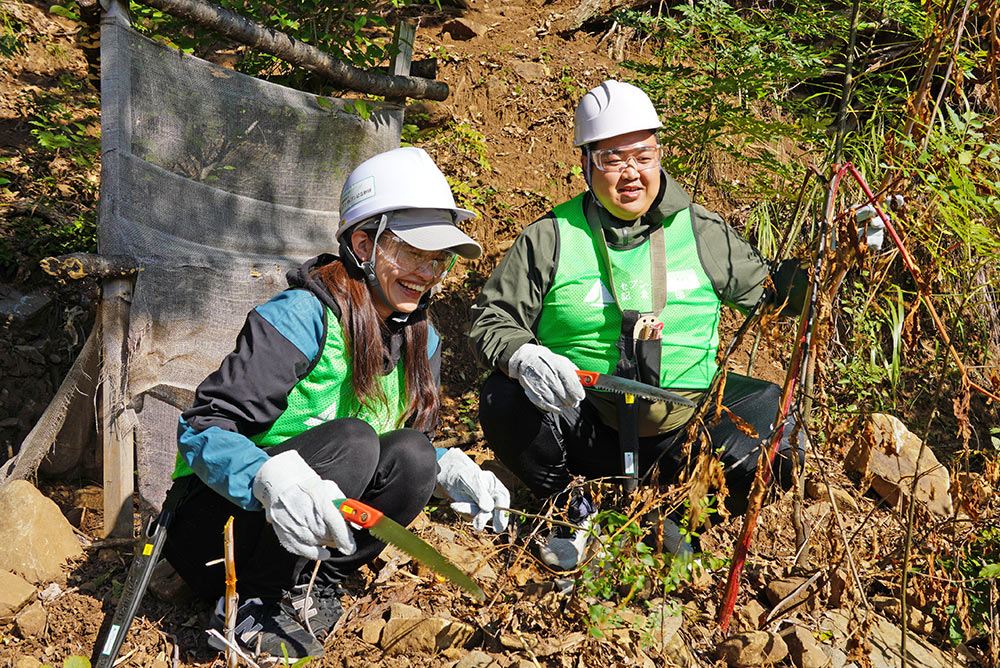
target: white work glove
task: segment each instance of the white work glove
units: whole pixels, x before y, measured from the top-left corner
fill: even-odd
[[[440,495],[450,497],[453,501],[450,506],[457,513],[473,517],[473,525],[476,530],[482,530],[492,519],[492,528],[497,534],[507,529],[509,518],[509,512],[496,510],[495,506],[509,507],[510,493],[493,472],[483,470],[459,448],[450,448],[438,461],[440,471],[437,477]]]
[[[356,545],[350,529],[334,500],[346,497],[335,482],[322,479],[302,458],[297,452],[292,450],[271,457],[259,470],[254,479],[252,492],[264,507],[267,520],[271,523],[282,546],[290,552],[312,560],[329,558],[330,552],[325,546],[333,546],[346,555],[355,553]]]
[[[867,204],[854,209],[859,239],[864,239],[869,249],[876,251],[881,249],[884,239],[885,224],[872,204]],[[888,211],[900,209],[904,203],[903,195],[895,195],[884,201],[881,207],[887,218],[891,218]]]
[[[565,408],[577,405],[586,395],[577,373],[578,367],[566,357],[553,352],[545,346],[533,344],[524,344],[512,354],[508,363],[509,376],[519,381],[530,401],[542,410],[558,414]]]

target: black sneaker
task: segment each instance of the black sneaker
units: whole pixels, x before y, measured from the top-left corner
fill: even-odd
[[[235,630],[235,640],[240,649],[253,658],[265,654],[281,659],[287,654],[288,659],[292,661],[307,657],[321,657],[324,653],[323,645],[277,603],[269,604],[264,603],[258,598],[252,598],[243,602],[238,608]],[[212,616],[211,627],[224,635],[225,619],[225,598],[221,597]],[[209,646],[219,650],[225,650],[225,645],[213,635],[209,635]]]
[[[286,592],[280,603],[283,609],[305,627],[311,629],[316,638],[322,641],[327,637],[344,612],[340,598],[344,592],[339,585],[314,585],[310,597],[306,596],[308,585],[304,584],[295,587],[294,591]]]

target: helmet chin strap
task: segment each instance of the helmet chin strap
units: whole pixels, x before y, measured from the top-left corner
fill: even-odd
[[[376,247],[381,234],[386,230],[391,218],[392,211],[381,215],[373,240],[371,257],[364,262],[360,261],[350,243],[344,244],[341,253],[355,268],[361,271],[369,287],[378,299],[393,310],[393,315],[389,318],[394,321],[405,322],[410,315],[397,312],[382,287],[375,270]],[[429,304],[429,292],[422,296],[418,304],[417,310],[425,310]]]
[[[584,178],[590,192],[598,207],[606,210],[603,204],[599,199],[592,185],[592,174],[593,164],[590,145],[588,144],[584,146],[586,167],[584,171]]]

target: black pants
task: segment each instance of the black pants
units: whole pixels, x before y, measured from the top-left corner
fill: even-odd
[[[547,498],[564,490],[575,475],[596,478],[622,475],[618,430],[604,424],[595,408],[585,399],[578,407],[564,410],[560,416],[541,411],[531,404],[518,382],[495,371],[487,379],[480,393],[480,422],[487,441],[499,459],[539,498]],[[724,405],[755,428],[760,437],[752,438],[745,434],[725,415],[716,426],[708,426],[711,446],[720,450],[728,488],[727,507],[732,514],[742,514],[747,510],[749,492],[755,475],[761,442],[771,432],[780,399],[780,388],[773,383],[729,373],[723,399]],[[661,483],[669,482],[686,463],[683,454],[685,432],[683,428],[666,433],[639,439],[639,474],[644,476],[659,457]],[[794,424],[785,427],[774,464],[774,477],[783,488],[789,488],[792,481],[793,451],[789,441]],[[801,461],[803,446],[801,437],[799,447]]]
[[[322,424],[267,450],[272,456],[293,449],[323,478],[335,481],[347,497],[364,501],[404,526],[410,523],[426,505],[435,486],[437,466],[434,448],[422,432],[404,428],[379,436],[366,422],[353,418],[344,418]],[[223,557],[223,526],[230,516],[234,516],[234,542],[237,588],[241,598],[259,597],[266,601],[278,600],[284,591],[309,579],[312,563],[284,550],[262,511],[243,510],[197,480],[178,508],[164,547],[164,556],[193,589],[207,599],[215,599],[224,593],[224,568],[222,564],[206,567],[204,563]],[[322,563],[316,578],[319,584],[335,584],[377,556],[386,546],[364,530],[353,530],[357,551],[348,557],[331,548],[332,556]]]

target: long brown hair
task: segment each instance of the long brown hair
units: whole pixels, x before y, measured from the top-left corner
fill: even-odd
[[[340,311],[340,321],[351,364],[353,389],[361,404],[369,409],[377,403],[388,408],[388,400],[378,379],[383,374],[384,366],[386,325],[377,312],[368,286],[362,277],[349,271],[342,261],[333,261],[318,269],[317,274],[329,290]],[[407,407],[396,428],[407,424],[420,431],[430,431],[436,426],[439,409],[439,396],[430,367],[427,348],[429,323],[426,309],[419,309],[410,315],[403,328],[404,338],[403,356]]]

